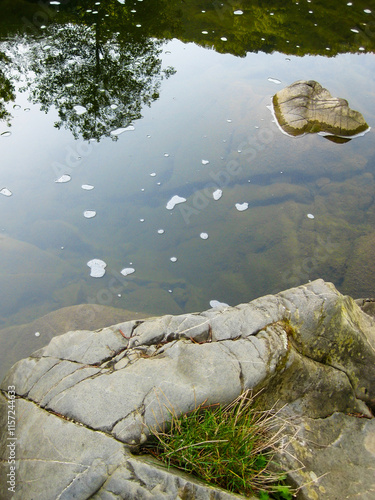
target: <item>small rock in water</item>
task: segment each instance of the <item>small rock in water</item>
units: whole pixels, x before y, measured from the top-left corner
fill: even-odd
[[[296,136],[308,133],[318,133],[334,140],[332,136],[347,137],[352,137],[368,131],[369,127],[362,115],[357,111],[350,109],[347,100],[340,98],[332,97],[328,90],[323,88],[317,81],[297,81],[273,95],[273,110],[278,125],[285,134],[292,136]]]

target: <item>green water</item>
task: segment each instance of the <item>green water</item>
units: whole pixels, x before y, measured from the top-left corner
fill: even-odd
[[[297,80],[315,80],[363,114],[370,127],[375,123],[374,75],[375,19],[373,2],[304,1],[290,2],[127,1],[61,1],[59,6],[22,0],[2,1],[0,52],[1,56],[0,93],[0,188],[8,189],[0,197],[0,326],[20,324],[67,305],[93,303],[155,314],[178,313],[209,309],[211,299],[234,305],[321,277],[334,283],[340,291],[357,297],[375,295],[375,215],[374,192],[375,147],[373,131],[340,145],[314,134],[295,139],[280,133],[268,108],[275,92]],[[100,259],[107,263],[103,278],[90,277],[89,260]],[[170,210],[165,207],[175,194],[187,200]],[[54,182],[65,174],[70,176],[69,183]],[[136,270],[125,277],[119,272],[126,267]],[[93,218],[84,218],[86,209],[97,212]],[[213,191],[222,190],[222,198],[214,200]],[[245,211],[237,210],[235,204],[249,204]],[[83,184],[95,186],[92,190],[81,189]]]

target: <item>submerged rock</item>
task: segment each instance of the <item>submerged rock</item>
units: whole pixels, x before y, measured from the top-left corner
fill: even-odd
[[[289,135],[296,136],[308,133],[320,133],[327,136],[334,142],[341,143],[346,141],[339,138],[351,137],[366,131],[369,127],[360,112],[350,109],[347,100],[340,98],[332,97],[329,91],[315,81],[297,81],[275,94],[273,98],[273,108],[278,123],[282,130]]]
[[[168,421],[172,410],[178,414],[187,412],[203,402],[227,404],[247,389],[262,390],[258,402],[263,408],[278,407],[291,424],[285,432],[286,451],[278,453],[276,460],[288,470],[288,482],[300,488],[297,498],[310,500],[353,497],[370,498],[375,486],[373,471],[375,467],[375,420],[372,413],[375,408],[375,322],[349,297],[342,296],[332,284],[318,281],[234,307],[216,308],[200,313],[130,321],[96,331],[74,331],[52,339],[49,345],[14,365],[2,382],[0,398],[0,417],[6,430],[7,406],[6,395],[9,387],[15,387],[17,423],[17,492],[10,495],[4,483],[0,486],[1,499],[108,498],[165,498],[228,499],[236,496],[208,486],[176,471],[162,469],[148,458],[133,455],[133,451],[148,439],[150,428]],[[4,432],[0,440],[0,473],[7,477],[8,436]]]

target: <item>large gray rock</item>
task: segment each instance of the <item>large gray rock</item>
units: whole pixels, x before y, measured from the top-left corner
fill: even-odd
[[[353,494],[370,495],[375,487],[373,473],[375,463],[373,411],[375,407],[375,321],[357,306],[351,298],[342,296],[332,284],[318,281],[274,295],[259,298],[248,304],[198,313],[130,321],[96,331],[74,331],[53,339],[50,344],[14,365],[5,378],[1,387],[5,394],[9,386],[15,386],[17,394],[17,452],[19,484],[15,496],[9,496],[5,487],[0,493],[0,498],[78,498],[114,499],[129,498],[229,498],[233,496],[159,467],[151,461],[131,454],[148,439],[150,427],[161,424],[169,419],[171,409],[178,413],[184,413],[204,402],[227,404],[246,389],[263,390],[258,402],[265,408],[280,407],[291,423],[284,435],[290,447],[277,457],[281,464],[295,472],[289,474],[289,480],[300,488],[300,499],[344,498],[347,490],[339,489],[339,475],[353,477],[353,463],[361,469],[360,480],[350,486]],[[1,458],[6,459],[8,453],[5,434],[0,444]],[[53,488],[45,488],[52,474],[54,478]],[[335,456],[341,456],[340,467],[335,466]],[[6,407],[3,398],[2,415],[5,419]],[[326,453],[320,452],[323,445],[328,449]],[[348,460],[342,460],[343,449]],[[361,462],[355,459],[361,452]],[[6,460],[1,466],[7,470]]]
[[[361,113],[350,109],[347,100],[340,98],[332,97],[328,90],[324,88],[316,81],[297,81],[275,94],[273,98],[273,106],[277,121],[280,126],[287,134],[295,136],[301,135],[307,133],[316,133],[320,132],[336,136],[345,137],[349,137],[365,131],[369,128]]]

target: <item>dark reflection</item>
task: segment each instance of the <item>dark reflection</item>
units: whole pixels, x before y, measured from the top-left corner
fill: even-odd
[[[47,36],[44,40],[31,45],[27,62],[28,83],[26,87],[33,102],[41,104],[42,110],[47,111],[53,106],[58,110],[59,120],[54,124],[58,129],[63,126],[71,131],[76,139],[81,136],[85,141],[93,138],[99,140],[103,137],[111,135],[111,131],[128,126],[133,121],[142,117],[141,112],[143,106],[150,106],[153,101],[159,97],[160,80],[173,74],[173,69],[162,70],[160,55],[162,42],[151,39],[141,34],[132,34],[131,29],[115,32],[110,28],[113,21],[107,13],[109,2],[106,9],[101,9],[97,14],[78,11],[79,24],[67,23],[61,26],[53,24],[44,30]],[[110,20],[106,22],[107,14]],[[113,140],[118,137],[112,135]]]
[[[173,73],[172,69],[163,70],[160,56],[162,43],[175,37],[184,42],[193,42],[220,52],[243,56],[250,52],[279,52],[301,56],[307,54],[333,56],[339,53],[373,51],[375,46],[375,17],[363,0],[358,0],[350,6],[340,0],[305,2],[281,2],[277,0],[227,0],[223,2],[208,0],[149,0],[137,1],[101,0],[61,0],[59,5],[51,5],[49,1],[17,0],[17,4],[7,1],[1,10],[0,33],[7,36],[10,45],[17,46],[21,37],[23,47],[29,47],[27,55],[18,56],[23,66],[22,72],[28,75],[25,87],[34,103],[39,103],[46,112],[53,106],[58,110],[59,119],[55,125],[69,129],[75,137],[100,139],[140,118],[143,106],[149,106],[157,98],[162,79]],[[0,66],[0,119],[11,119],[4,107],[4,103],[12,99],[14,88]],[[3,57],[0,64],[4,64],[7,59]]]
[[[15,89],[13,84],[9,76],[9,67],[10,59],[2,52],[0,52],[0,119],[6,122],[9,127],[12,116],[6,108],[6,103],[14,101],[15,97]]]

